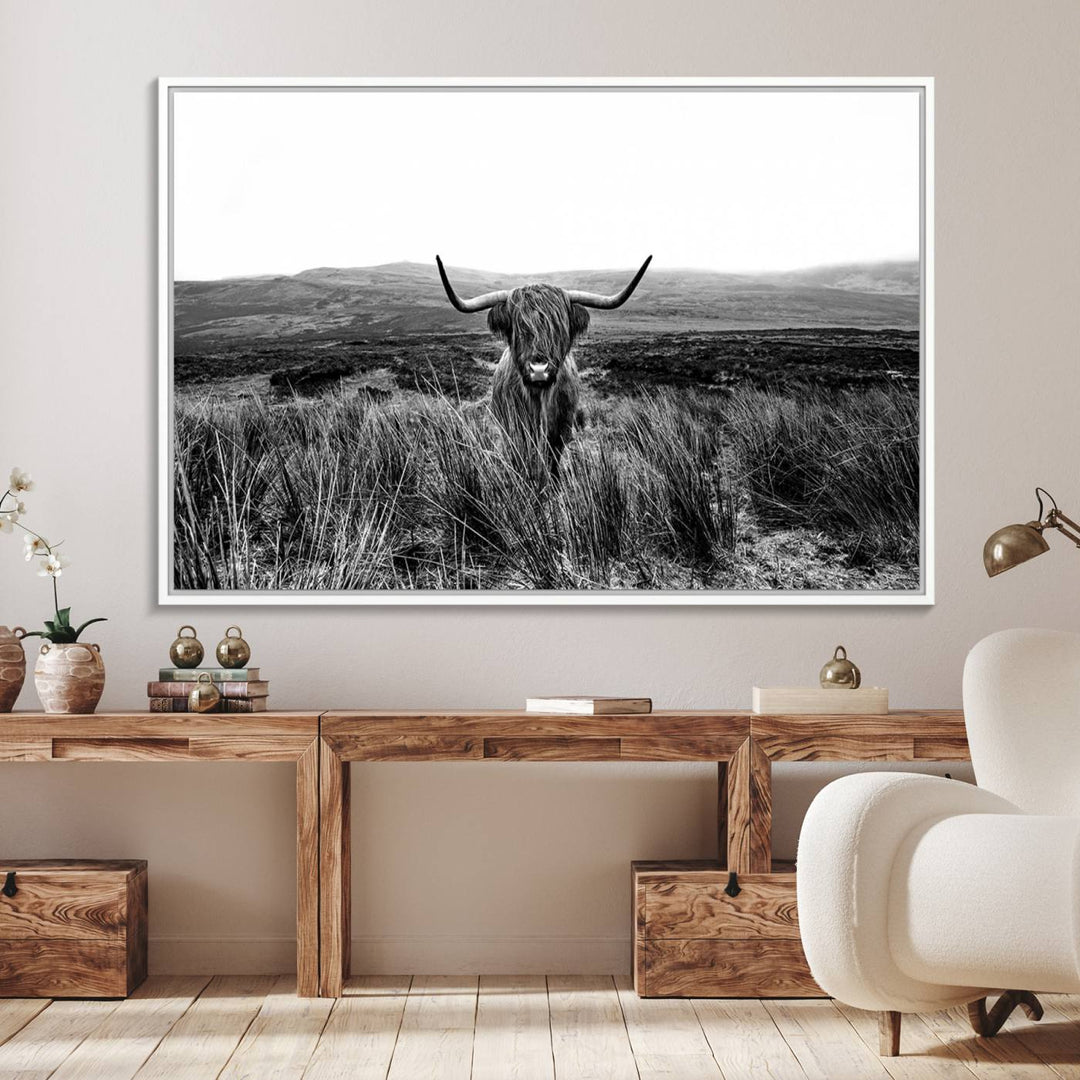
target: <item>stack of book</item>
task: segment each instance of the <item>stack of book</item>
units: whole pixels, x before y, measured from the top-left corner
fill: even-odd
[[[209,674],[215,687],[221,695],[221,700],[214,711],[236,713],[249,713],[265,711],[267,707],[269,687],[268,681],[261,680],[259,668],[161,668],[158,680],[148,682],[149,707],[151,712],[185,712],[188,708],[188,696],[201,674]]]

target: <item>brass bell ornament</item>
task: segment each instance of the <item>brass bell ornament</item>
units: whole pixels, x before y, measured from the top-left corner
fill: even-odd
[[[204,647],[197,638],[195,627],[188,625],[184,625],[179,628],[177,635],[169,650],[169,656],[175,666],[179,668],[194,668],[200,664],[204,656]],[[185,636],[184,631],[190,631],[190,635]]]
[[[840,645],[835,648],[833,658],[824,665],[820,673],[820,684],[822,688],[853,689],[859,688],[861,683],[861,673],[859,669],[848,657],[844,646]]]
[[[200,672],[196,683],[188,694],[188,712],[203,713],[211,711],[217,707],[221,700],[221,694],[214,684],[209,672]]]
[[[247,642],[243,639],[241,629],[237,626],[229,626],[225,632],[225,636],[218,644],[216,650],[216,656],[221,667],[234,669],[244,667],[250,658],[251,650]]]

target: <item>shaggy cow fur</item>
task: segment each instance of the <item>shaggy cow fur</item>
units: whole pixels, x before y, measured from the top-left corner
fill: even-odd
[[[581,380],[573,358],[572,345],[589,326],[589,311],[571,302],[564,290],[544,283],[517,288],[488,312],[488,325],[493,335],[508,343],[494,373],[491,402],[493,414],[525,462],[541,461],[553,475],[557,474],[562,452],[572,437],[579,412]]]

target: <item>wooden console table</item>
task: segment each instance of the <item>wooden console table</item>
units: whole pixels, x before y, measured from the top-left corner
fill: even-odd
[[[757,715],[744,711],[661,711],[650,714],[594,717],[549,716],[513,711],[333,711],[322,714],[320,767],[320,994],[339,997],[350,966],[350,909],[349,764],[354,761],[469,761],[634,762],[707,761],[718,763],[717,866],[743,874],[768,874],[772,868],[772,761],[931,761],[968,759],[966,737],[961,710],[915,710],[879,716],[807,716]]]
[[[319,780],[319,712],[269,712],[254,714],[131,713],[64,715],[17,713],[0,716],[0,762],[142,762],[165,761],[296,762],[297,823],[297,983],[300,996],[317,996],[319,988],[318,892]]]
[[[597,717],[546,716],[514,711],[390,711],[270,712],[259,714],[163,714],[138,712],[71,716],[19,712],[0,717],[0,762],[115,761],[176,761],[295,762],[297,770],[297,962],[299,995],[340,996],[350,965],[350,909],[349,764],[354,761],[466,761],[637,762],[710,761],[718,768],[716,867],[746,875],[771,873],[772,761],[966,761],[967,743],[961,710],[903,711],[881,716],[810,716],[754,715],[744,711],[708,710]]]

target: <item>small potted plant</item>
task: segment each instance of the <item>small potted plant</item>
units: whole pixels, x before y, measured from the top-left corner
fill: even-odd
[[[10,475],[8,488],[0,498],[0,533],[10,533],[17,528],[24,533],[24,555],[26,561],[36,563],[38,576],[51,578],[54,601],[54,619],[44,621],[44,630],[25,633],[26,637],[44,638],[35,666],[35,684],[44,709],[48,713],[92,713],[101,697],[105,681],[105,670],[98,645],[79,642],[79,636],[89,625],[106,619],[93,618],[77,626],[70,624],[70,608],[60,608],[58,592],[58,579],[69,564],[67,557],[58,550],[62,542],[50,544],[42,535],[27,527],[22,521],[27,509],[20,496],[31,491],[34,485],[28,473],[16,467]]]

